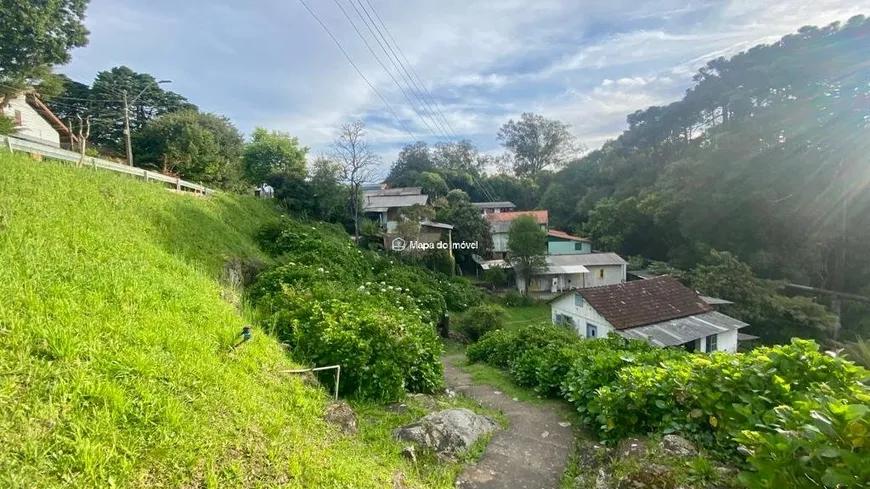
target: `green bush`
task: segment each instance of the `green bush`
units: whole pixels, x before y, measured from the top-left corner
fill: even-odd
[[[377,288],[352,290],[327,283],[312,286],[287,286],[279,293],[267,297],[268,307],[275,311],[266,321],[273,332],[290,345],[294,358],[317,366],[342,365],[340,389],[341,394],[381,401],[393,401],[403,397],[405,390],[416,392],[431,392],[442,384],[442,373],[440,361],[441,346],[433,328],[421,320],[422,313],[414,307],[413,300],[398,291]]]
[[[456,329],[471,341],[476,342],[486,333],[503,328],[505,312],[501,307],[489,304],[482,304],[473,307],[469,310],[457,320]]]
[[[530,296],[520,294],[514,291],[509,291],[505,296],[503,300],[507,307],[529,307],[534,306],[538,304],[538,300]]]
[[[501,368],[507,368],[512,357],[514,348],[516,343],[517,331],[510,331],[501,329],[487,333],[476,343],[469,346],[466,351],[466,356],[470,361],[484,363]]]
[[[442,277],[438,282],[444,297],[447,309],[456,312],[462,312],[480,304],[483,299],[483,293],[466,279],[459,277]]]
[[[753,469],[741,474],[741,480],[750,489],[841,487],[870,487],[870,414],[870,397],[864,389],[839,398],[827,396],[796,401],[792,406],[779,406],[774,409],[770,425],[774,430],[744,430],[736,438]]]

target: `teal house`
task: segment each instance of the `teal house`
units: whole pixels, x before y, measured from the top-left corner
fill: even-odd
[[[561,231],[553,230],[548,230],[548,253],[551,255],[560,255],[587,254],[592,252],[592,242],[585,238],[573,236]]]

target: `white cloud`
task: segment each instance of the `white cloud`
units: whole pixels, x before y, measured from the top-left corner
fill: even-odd
[[[496,151],[495,133],[501,124],[527,110],[568,121],[581,141],[594,148],[623,129],[625,115],[652,104],[662,104],[678,99],[698,67],[716,56],[727,56],[760,42],[769,42],[805,24],[823,25],[870,9],[870,0],[835,0],[764,2],[749,0],[687,0],[580,2],[573,0],[519,0],[441,1],[362,0],[362,5],[373,5],[427,89],[435,96],[451,129],[487,151]],[[253,3],[242,0],[192,1],[154,0],[144,4],[135,0],[93,0],[88,10],[91,46],[75,51],[73,63],[64,71],[86,82],[98,72],[120,64],[174,81],[173,88],[204,109],[228,115],[246,132],[256,125],[292,132],[316,152],[327,148],[341,124],[360,118],[368,120],[372,142],[384,150],[384,159],[393,158],[399,146],[412,140],[331,40],[297,0],[265,0]],[[411,107],[420,105],[412,93],[410,105],[372,56],[334,2],[306,0],[416,138],[436,139]],[[353,17],[377,54],[383,54],[359,19]],[[356,15],[347,2],[340,0],[350,15]],[[403,80],[404,72],[394,72],[395,78]]]

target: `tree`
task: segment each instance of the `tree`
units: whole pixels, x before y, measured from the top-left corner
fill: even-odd
[[[440,174],[433,172],[424,172],[420,174],[414,184],[422,188],[422,192],[434,200],[446,195],[449,189],[444,179]]]
[[[306,155],[308,151],[307,147],[300,146],[298,138],[292,137],[287,133],[275,131],[270,132],[263,128],[257,126],[251,136],[251,141],[244,147],[243,162],[245,178],[249,183],[256,184],[262,183],[270,174],[281,173],[290,178],[304,179],[306,175]]]
[[[541,227],[534,216],[528,215],[523,215],[513,220],[509,229],[508,238],[508,246],[510,262],[513,266],[518,277],[522,277],[526,285],[524,292],[527,292],[530,277],[533,270],[537,268],[546,268],[547,240],[547,233]]]
[[[226,117],[194,111],[183,111],[165,115],[150,122],[136,134],[134,140],[136,153],[140,164],[157,168],[166,173],[176,175],[187,180],[227,189],[236,188],[241,180],[241,166],[240,162],[243,149],[243,137]]]
[[[326,156],[322,156],[315,159],[309,170],[309,179],[311,188],[312,206],[312,215],[318,220],[343,223],[348,215],[344,210],[348,201],[348,192],[346,187],[341,184],[343,170],[341,166]]]
[[[460,268],[467,271],[472,271],[476,265],[472,258],[473,254],[486,255],[492,248],[492,238],[489,224],[483,216],[478,208],[472,205],[469,196],[461,190],[456,189],[449,192],[446,197],[447,204],[438,210],[436,216],[437,221],[453,225],[452,238],[454,243],[477,243],[477,249],[458,249],[453,251],[456,261]]]
[[[428,146],[425,142],[419,141],[418,142],[404,146],[400,152],[395,162],[392,166],[385,182],[392,187],[406,187],[413,186],[418,179],[421,173],[436,171],[436,167]]]
[[[349,209],[354,228],[354,236],[358,241],[360,234],[360,220],[362,204],[362,183],[374,181],[376,167],[380,160],[365,140],[366,133],[364,123],[359,121],[341,126],[341,132],[332,145],[332,157],[340,165],[342,173],[342,179],[349,187]]]
[[[510,120],[502,126],[497,135],[499,142],[512,154],[514,161],[514,171],[517,176],[528,176],[534,178],[541,170],[562,166],[577,155],[579,150],[575,143],[575,139],[569,130],[569,125],[556,120],[547,119],[542,116],[529,113],[523,113],[519,121]]]
[[[125,66],[120,66],[98,73],[90,89],[91,104],[89,113],[94,121],[93,136],[94,145],[105,151],[119,155],[125,154],[124,131],[124,114],[123,93],[127,92],[129,105],[131,134],[134,134],[150,121],[162,115],[180,111],[197,111],[197,107],[189,102],[182,96],[174,92],[163,90],[152,75],[144,73],[138,73]],[[74,95],[63,93],[63,97],[72,98]]]
[[[79,117],[85,118],[93,115],[93,108],[95,104],[91,99],[91,91],[88,85],[74,81],[64,75],[55,75],[60,85],[60,90],[58,94],[63,98],[47,97],[40,91],[43,100],[56,116],[63,122],[69,126],[71,121],[75,120]]]
[[[0,82],[5,87],[0,87],[0,101],[15,91],[27,88],[50,74],[52,66],[66,64],[70,59],[70,50],[87,45],[89,33],[83,23],[88,0],[57,0],[49,2],[35,2],[31,0],[1,0],[0,5]]]

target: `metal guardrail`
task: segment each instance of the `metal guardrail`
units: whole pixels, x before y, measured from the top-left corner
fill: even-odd
[[[18,151],[39,155],[53,159],[75,163],[82,163],[93,168],[99,168],[129,175],[141,177],[146,181],[160,181],[174,186],[176,191],[189,191],[206,195],[213,194],[213,190],[201,185],[189,182],[173,177],[139,168],[112,162],[93,157],[85,156],[83,160],[82,156],[78,153],[23,139],[7,136],[0,136],[0,143],[11,152]]]

